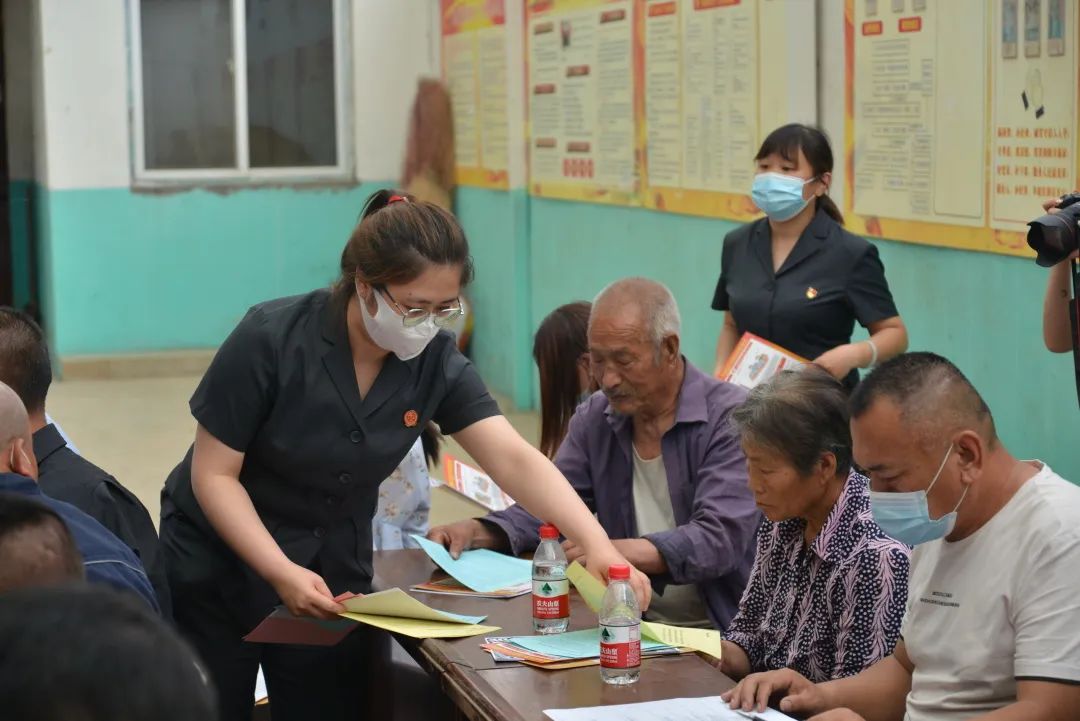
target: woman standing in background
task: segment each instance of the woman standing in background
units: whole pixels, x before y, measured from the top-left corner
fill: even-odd
[[[833,155],[826,135],[816,128],[792,123],[770,133],[756,155],[757,171],[752,190],[753,201],[767,215],[730,233],[724,240],[721,271],[711,308],[726,312],[717,345],[716,370],[717,376],[743,333],[751,332],[825,368],[850,390],[858,381],[857,368],[867,368],[907,350],[907,331],[894,303],[876,246],[844,229],[841,212],[827,194],[832,177]],[[850,341],[856,320],[870,331],[870,339],[855,344]]]

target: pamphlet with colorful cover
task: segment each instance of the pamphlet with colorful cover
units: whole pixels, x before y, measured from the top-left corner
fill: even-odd
[[[449,454],[443,454],[443,461],[444,483],[448,487],[491,511],[502,511],[514,504],[513,499],[499,488],[492,479],[481,471],[457,459]]]
[[[732,352],[720,373],[719,379],[751,389],[786,369],[796,368],[810,362],[778,346],[751,333],[744,333],[741,339]]]

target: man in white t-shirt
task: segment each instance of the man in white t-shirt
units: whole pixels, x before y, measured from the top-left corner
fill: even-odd
[[[780,710],[811,716],[813,721],[904,720],[909,721],[1059,721],[1080,718],[1080,490],[1039,461],[1021,461],[1012,456],[997,437],[991,412],[976,390],[952,363],[931,353],[911,353],[891,360],[872,372],[852,394],[851,409],[855,462],[871,476],[874,518],[886,532],[916,547],[912,556],[907,613],[894,654],[854,677],[815,685],[791,670],[752,675],[726,696],[735,708],[761,710],[772,694],[784,694]]]

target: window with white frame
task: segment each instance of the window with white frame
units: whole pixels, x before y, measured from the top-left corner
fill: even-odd
[[[221,180],[344,179],[351,171],[346,144],[346,96],[345,11],[347,0],[131,0],[134,156],[136,182]]]

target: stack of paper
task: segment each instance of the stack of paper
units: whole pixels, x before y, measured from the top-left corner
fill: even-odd
[[[413,585],[411,590],[438,595],[460,596],[495,599],[512,598],[531,593],[531,583],[529,582],[488,593],[473,591],[452,578]]]
[[[543,668],[559,669],[598,664],[600,651],[600,632],[598,628],[558,634],[526,636],[487,638],[481,646],[492,654],[494,661],[516,661]],[[680,650],[669,645],[643,639],[641,643],[642,656],[671,655],[678,654]]]
[[[678,627],[655,622],[643,621],[641,627],[643,648],[646,639],[709,654],[717,659],[721,659],[721,635],[717,630]],[[602,582],[590,574],[578,562],[573,562],[567,569],[567,576],[587,604],[594,612],[598,612],[606,589]]]
[[[278,607],[244,639],[250,642],[299,644],[312,645],[334,645],[362,623],[416,638],[453,638],[473,636],[497,631],[498,627],[480,625],[487,616],[466,616],[430,608],[398,588],[361,596],[346,594],[337,599],[346,609],[339,619],[325,620],[293,616],[286,608]]]
[[[419,544],[433,562],[461,584],[471,591],[482,594],[502,594],[502,597],[512,597],[521,593],[507,594],[527,585],[531,590],[532,566],[530,561],[484,549],[464,551],[458,559],[454,559],[444,547],[421,536],[413,534],[412,538]]]

